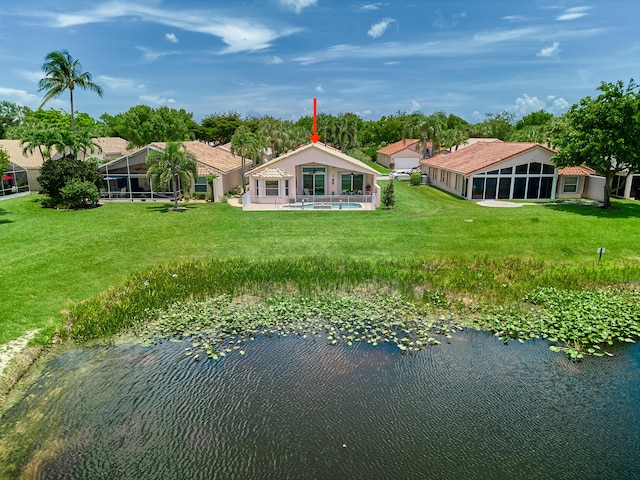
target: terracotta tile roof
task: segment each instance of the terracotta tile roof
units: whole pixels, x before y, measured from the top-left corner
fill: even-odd
[[[558,173],[559,175],[570,176],[589,176],[595,174],[596,172],[595,170],[589,167],[583,165],[581,166],[575,166],[565,167],[559,170]]]
[[[107,156],[113,156],[115,155],[120,156],[124,154],[127,150],[128,141],[120,137],[97,137],[93,139],[94,143],[98,145],[101,149],[101,153]]]
[[[288,173],[276,167],[268,167],[259,172],[254,175],[255,178],[268,179],[274,179],[272,180],[281,179],[286,179],[293,178],[293,174]]]
[[[473,145],[477,143],[496,142],[502,142],[502,140],[495,138],[476,137],[473,137],[469,138],[464,142],[458,145],[458,149],[465,148],[469,146]]]
[[[392,155],[405,149],[409,148],[417,151],[415,147],[420,140],[418,139],[408,139],[402,140],[391,144],[378,150],[377,153],[388,155]],[[431,145],[429,142],[429,146]]]
[[[242,160],[240,156],[233,155],[228,151],[222,148],[212,147],[204,143],[197,141],[182,142],[186,149],[196,157],[200,167],[207,169],[208,174],[222,174],[230,172],[239,168],[242,166]],[[155,142],[150,145],[163,149],[167,146],[165,142]],[[245,165],[248,166],[251,164],[251,160],[245,160]]]
[[[527,142],[479,142],[454,152],[447,155],[439,155],[426,159],[421,160],[421,164],[452,171],[467,175],[537,147],[547,150],[552,153],[556,153],[555,152],[537,143]]]
[[[9,160],[15,164],[24,168],[41,168],[45,159],[41,155],[38,148],[35,148],[32,153],[23,153],[23,148],[20,140],[0,139],[0,143],[6,150],[9,156]]]

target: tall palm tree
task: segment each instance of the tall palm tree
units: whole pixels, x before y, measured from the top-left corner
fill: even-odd
[[[178,179],[181,185],[190,185],[191,178],[197,176],[197,163],[196,158],[190,151],[189,153],[181,142],[167,142],[163,151],[152,150],[147,156],[146,163],[148,168],[147,177],[162,191],[166,191],[169,186],[171,186],[175,199],[174,209],[178,209]]]
[[[283,147],[286,143],[288,139],[287,137],[290,129],[288,127],[286,123],[281,120],[272,117],[266,116],[259,120],[258,133],[259,133],[267,137],[271,148],[271,158],[274,159],[279,156]]]
[[[75,133],[74,104],[73,93],[76,86],[82,89],[87,89],[95,92],[102,97],[103,93],[102,87],[93,82],[91,74],[87,72],[82,72],[82,68],[78,61],[73,59],[66,50],[60,51],[53,51],[46,56],[42,68],[46,76],[39,81],[39,91],[46,91],[40,109],[50,100],[58,96],[68,89],[70,94],[71,120],[71,129]]]
[[[243,193],[246,193],[246,183],[244,178],[245,162],[247,157],[254,158],[261,153],[262,145],[261,139],[256,135],[246,126],[239,126],[236,130],[231,140],[231,153],[240,155],[242,160],[241,172]]]

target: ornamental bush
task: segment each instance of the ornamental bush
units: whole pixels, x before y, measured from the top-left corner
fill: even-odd
[[[95,184],[85,180],[74,179],[69,182],[60,190],[61,200],[63,204],[69,208],[75,209],[86,208],[98,202],[99,196],[99,191]]]
[[[103,181],[96,162],[91,160],[84,161],[73,158],[63,158],[59,159],[49,159],[44,162],[39,176],[38,181],[42,187],[44,193],[50,197],[42,204],[46,206],[62,204],[67,204],[63,199],[62,189],[74,180],[91,183],[97,192]],[[74,186],[68,193],[71,197],[76,197],[72,192],[80,193],[78,186]],[[87,188],[83,188],[85,193],[89,193]],[[81,207],[70,207],[73,208],[83,208]],[[85,198],[94,198],[91,196]]]
[[[421,184],[422,174],[419,172],[413,172],[410,177],[410,185],[416,186]]]

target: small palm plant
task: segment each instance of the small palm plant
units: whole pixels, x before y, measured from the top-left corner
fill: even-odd
[[[178,182],[182,185],[190,185],[192,178],[197,176],[197,163],[196,158],[190,151],[189,153],[181,142],[167,142],[164,151],[159,151],[155,150],[150,152],[146,158],[146,162],[148,169],[147,176],[152,182],[154,186],[164,193],[170,186],[174,194],[175,200],[174,209],[178,209]]]

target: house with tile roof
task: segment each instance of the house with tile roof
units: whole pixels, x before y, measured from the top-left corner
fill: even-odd
[[[558,170],[558,181],[556,194],[556,198],[587,198],[602,201],[604,197],[603,192],[604,182],[600,183],[597,179],[605,177],[598,177],[594,169],[584,166],[573,166],[562,168]]]
[[[25,151],[20,140],[0,139],[0,146],[7,151],[11,164],[10,170],[3,173],[3,177],[0,195],[4,196],[17,193],[25,193],[31,191],[39,191],[41,187],[37,180],[43,164],[49,157],[43,156],[43,152],[36,147],[32,152]],[[127,141],[119,137],[100,137],[92,139],[97,148],[94,152],[87,153],[86,158],[95,158],[106,161],[119,157],[126,151]],[[54,151],[52,159],[60,158],[60,154]]]
[[[249,180],[249,189],[242,198],[243,209],[299,208],[306,206],[321,208],[353,208],[372,209],[380,205],[380,188],[375,182],[380,173],[362,162],[336,149],[318,142],[305,145],[295,150],[286,153],[246,173]]]
[[[425,156],[420,147],[420,139],[405,139],[386,146],[378,150],[376,159],[377,163],[390,168],[397,170],[410,170],[418,167],[421,159]],[[431,148],[430,142],[426,148]]]
[[[9,156],[10,166],[9,170],[2,172],[2,181],[0,190],[0,196],[5,196],[32,191],[38,191],[41,187],[37,181],[44,159],[40,151],[36,149],[32,152],[23,152],[23,147],[20,140],[0,139],[0,148],[3,148]]]
[[[446,155],[439,155],[421,160],[421,170],[428,175],[431,184],[461,197],[474,200],[495,199],[555,199],[558,176],[557,169],[550,159],[556,152],[537,143],[521,142],[495,142],[477,142]]]
[[[153,187],[147,176],[147,170],[146,159],[150,151],[163,151],[166,146],[166,142],[155,142],[146,146],[132,150],[116,159],[104,164],[99,167],[105,179],[105,184],[100,196],[105,200],[124,199],[128,200],[173,198],[173,192],[154,191]],[[214,147],[198,141],[182,142],[186,150],[194,155],[197,161],[198,175],[189,186],[179,186],[181,193],[208,193],[207,176],[212,175],[218,176],[214,182],[214,201],[219,201],[223,195],[242,184],[242,159],[224,148]],[[245,159],[245,169],[251,168],[252,164],[251,159]]]
[[[87,156],[89,158],[97,158],[105,162],[113,160],[122,156],[128,149],[128,141],[120,137],[97,137],[93,139],[94,144],[98,147],[94,152],[90,152]]]

